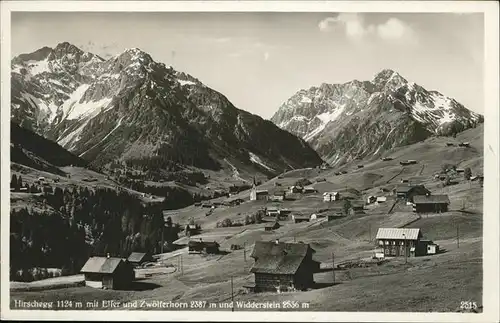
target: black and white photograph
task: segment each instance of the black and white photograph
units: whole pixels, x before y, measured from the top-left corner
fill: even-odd
[[[380,2],[264,2],[184,2],[86,1],[27,2],[5,1],[2,10],[2,318],[52,318],[124,320],[153,316],[160,320],[242,320],[395,321],[415,320],[485,322],[498,320],[498,124],[498,2],[449,1],[423,4]]]

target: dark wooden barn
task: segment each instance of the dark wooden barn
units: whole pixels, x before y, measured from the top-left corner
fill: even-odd
[[[85,280],[85,285],[94,288],[119,289],[127,289],[135,278],[135,273],[132,264],[122,258],[106,257],[91,257],[84,265],[80,272],[84,274]]]
[[[154,260],[151,254],[146,252],[147,253],[141,252],[132,252],[127,259],[129,263],[130,263],[135,266],[138,266],[148,262],[153,262]]]
[[[319,267],[320,263],[312,259],[312,256],[315,251],[308,244],[298,243],[283,243],[278,241],[274,242],[260,241],[256,241],[251,257],[256,261],[250,271],[255,275],[254,291],[267,291],[304,290],[313,286],[314,283],[313,274],[319,271]]]
[[[293,214],[292,217],[293,222],[295,223],[308,222],[310,221],[310,217],[306,215],[300,214]]]
[[[219,249],[220,245],[217,242],[213,241],[214,242],[202,241],[190,240],[188,244],[188,252],[191,253],[200,253],[215,254],[219,253]]]
[[[399,198],[405,199],[407,201],[413,202],[413,200],[414,196],[419,195],[423,195],[430,194],[430,191],[423,186],[424,185],[420,185],[400,184],[402,185],[397,185],[395,189],[394,190],[395,195]]]
[[[281,226],[280,225],[276,220],[273,224],[265,226],[265,231],[272,231],[277,229]]]
[[[421,213],[436,213],[447,212],[450,201],[448,195],[416,195],[413,200],[413,208],[414,212]]]

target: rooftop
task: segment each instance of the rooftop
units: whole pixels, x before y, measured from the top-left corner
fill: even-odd
[[[308,253],[314,253],[315,251],[308,244],[298,243],[287,243],[277,242],[257,241],[251,255],[256,261],[250,272],[281,274],[295,274]]]
[[[421,204],[440,203],[444,203],[449,204],[450,202],[448,195],[418,195],[414,197],[414,203],[417,204]]]
[[[81,270],[82,273],[113,273],[119,265],[123,260],[122,258],[118,258],[110,257],[111,258],[103,257],[90,257]]]
[[[417,240],[421,234],[420,229],[416,228],[379,228],[378,233],[377,231],[376,239],[392,239],[401,240],[405,239],[412,240]]]
[[[139,262],[143,260],[146,257],[147,253],[139,252],[132,252],[128,258],[127,260],[130,262]]]
[[[417,187],[426,188],[422,185],[417,185],[407,184],[403,184],[401,185],[397,185],[396,187],[396,191],[399,192],[408,192],[412,189]]]
[[[217,247],[220,245],[215,241],[211,241],[213,242],[207,241],[201,241],[191,240],[188,242],[188,246],[192,246],[191,247],[195,246],[212,247]]]

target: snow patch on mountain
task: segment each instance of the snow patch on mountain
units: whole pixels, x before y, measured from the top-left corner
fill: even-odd
[[[68,134],[67,135],[63,134],[57,141],[58,144],[69,150],[72,148],[79,139],[80,134],[87,125],[90,120],[90,118],[89,118],[82,124],[76,129]],[[69,148],[69,144],[74,144],[70,147]]]
[[[46,60],[38,61],[31,60],[27,62],[26,63],[31,71],[29,72],[33,75],[41,74],[45,72],[51,72],[48,59],[44,59]]]
[[[182,86],[187,85],[195,85],[196,83],[191,81],[185,80],[177,79],[177,83],[178,81]]]
[[[310,120],[306,117],[301,115],[294,115],[293,117],[288,120],[281,123],[279,125],[280,128],[286,127],[290,122],[295,121],[308,121]]]
[[[302,103],[312,103],[312,100],[309,98],[305,96],[303,96],[301,100]]]
[[[83,97],[90,86],[87,84],[83,84],[75,90],[67,101],[65,101],[61,108],[63,112],[65,119],[70,120],[80,119],[86,117],[90,116],[102,111],[107,108],[112,99],[105,97],[98,101],[93,101],[81,102]]]
[[[321,133],[328,123],[333,121],[337,119],[344,111],[345,109],[345,105],[340,105],[333,111],[329,112],[325,112],[317,115],[316,118],[320,119],[321,120],[321,124],[316,128],[315,129],[304,136],[304,140],[308,141],[315,137],[317,135]]]
[[[258,164],[267,169],[271,171],[275,171],[274,169],[268,166],[262,161],[260,157],[259,157],[255,154],[251,152],[249,152],[250,160],[251,161],[254,163]]]
[[[96,144],[92,146],[84,152],[79,155],[79,157],[83,157],[86,153],[94,148],[103,142],[120,127],[122,123],[123,119],[123,118],[124,117],[120,118],[118,122],[114,128],[104,137],[101,140],[101,141]]]
[[[36,97],[29,93],[23,92],[21,92],[21,96],[24,101],[25,102],[30,105],[37,107],[42,114],[47,117],[49,122],[53,122],[52,121],[55,117],[58,107],[52,102],[47,103],[41,99]]]
[[[11,72],[19,74],[21,74],[21,69],[25,67],[21,65],[17,65],[17,64],[13,66],[12,67]]]

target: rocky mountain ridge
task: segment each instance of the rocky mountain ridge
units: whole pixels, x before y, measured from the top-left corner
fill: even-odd
[[[360,81],[356,80],[342,84],[326,84],[299,91],[282,104],[271,120],[280,127],[303,138],[327,161],[334,164],[340,164],[373,154],[381,155],[388,149],[417,142],[434,135],[452,135],[483,122],[483,117],[467,109],[455,100],[447,97],[436,91],[429,91],[418,85],[408,81],[394,70],[386,69],[375,75],[371,81]]]
[[[315,166],[323,162],[316,152],[303,140],[277,127],[271,122],[236,108],[224,95],[206,86],[195,78],[162,63],[155,62],[150,55],[136,48],[129,49],[106,60],[94,54],[85,52],[68,43],[62,43],[53,48],[45,47],[30,54],[19,55],[12,60],[11,119],[22,126],[58,143],[66,149],[100,167],[116,163],[127,163],[142,167],[172,168],[189,167],[217,169],[236,162],[254,168],[263,173],[274,174],[286,169]]]

